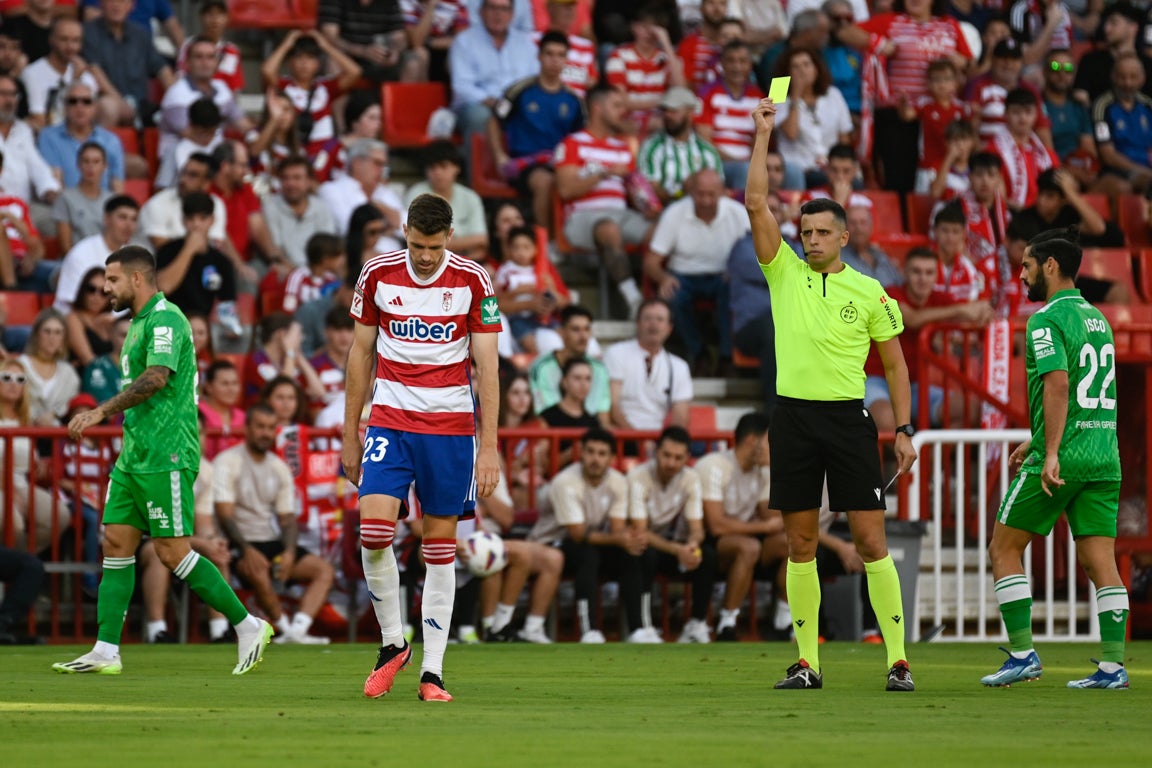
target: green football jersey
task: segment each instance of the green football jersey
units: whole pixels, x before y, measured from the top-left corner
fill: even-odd
[[[1032,450],[1024,466],[1039,473],[1045,457],[1045,433],[1043,403],[1043,375],[1052,371],[1067,370],[1069,381],[1068,408],[1059,454],[1061,477],[1068,480],[1120,480],[1121,474],[1117,436],[1116,357],[1112,330],[1103,315],[1083,298],[1078,290],[1065,290],[1052,295],[1048,303],[1027,321],[1026,366],[1032,439]]]
[[[147,400],[125,411],[123,427],[124,441],[116,466],[118,471],[129,473],[168,472],[179,469],[198,470],[200,459],[199,427],[197,416],[198,370],[189,323],[181,310],[158,292],[132,320],[121,356],[122,389],[127,387],[150,366],[163,366],[170,370],[168,384]]]

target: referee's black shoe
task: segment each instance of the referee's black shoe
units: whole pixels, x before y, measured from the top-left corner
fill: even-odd
[[[907,662],[903,660],[898,660],[891,668],[888,674],[886,689],[888,691],[915,691],[915,685]]]
[[[822,673],[815,672],[803,658],[788,668],[786,673],[786,677],[775,684],[774,689],[822,689]]]

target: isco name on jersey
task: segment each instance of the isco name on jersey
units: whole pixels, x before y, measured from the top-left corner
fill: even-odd
[[[360,276],[350,313],[360,323],[377,326],[377,365],[369,425],[427,434],[464,435],[475,434],[474,404],[469,369],[469,342],[471,332],[497,332],[502,328],[497,302],[488,273],[476,263],[448,251],[439,272],[428,281],[420,281],[411,273],[407,251],[396,251],[368,261]]]

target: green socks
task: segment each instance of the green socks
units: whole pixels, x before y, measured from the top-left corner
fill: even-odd
[[[1125,587],[1121,586],[1100,587],[1096,593],[1098,604],[1098,617],[1102,646],[1101,661],[1123,664],[1127,621],[1129,613],[1129,599]]]
[[[1033,641],[1031,619],[1032,598],[1027,577],[1023,574],[1012,574],[996,581],[994,585],[995,593],[1009,638],[1010,650],[1015,653],[1023,653],[1033,649]]]
[[[800,658],[804,659],[815,672],[820,673],[819,650],[819,612],[821,600],[821,588],[815,559],[800,564],[789,559],[787,565],[786,589]]]
[[[99,586],[97,612],[98,622],[98,640],[113,645],[119,645],[126,614],[135,586],[135,556],[123,558],[104,557],[102,576]]]
[[[900,582],[894,562],[889,554],[882,559],[865,565],[869,596],[886,646],[889,667],[893,666],[897,661],[906,660],[905,649],[905,625]]]
[[[184,581],[203,602],[224,615],[233,626],[237,625],[248,616],[247,610],[213,564],[194,551],[190,551],[172,572]]]

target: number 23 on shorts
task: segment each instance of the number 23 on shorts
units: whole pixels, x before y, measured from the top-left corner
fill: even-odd
[[[389,442],[388,438],[368,436],[365,441],[362,463],[366,463],[371,462],[375,463],[379,462],[384,458]]]

